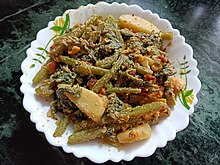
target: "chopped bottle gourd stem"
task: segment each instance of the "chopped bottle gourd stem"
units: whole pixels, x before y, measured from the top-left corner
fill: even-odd
[[[119,56],[118,60],[114,63],[112,68],[100,79],[97,82],[93,87],[92,90],[96,93],[98,93],[107,83],[115,74],[117,71],[126,60],[127,59],[126,56],[122,55],[120,56]]]
[[[100,137],[106,133],[107,129],[105,128],[95,127],[97,128],[95,128],[84,130],[77,132],[74,133],[68,137],[68,142],[69,144],[73,144],[80,143],[92,140],[97,138]]]
[[[137,106],[131,109],[131,111],[125,112],[124,113],[122,112],[119,118],[122,117],[133,117],[143,114],[154,111],[154,110],[158,110],[164,108],[162,107],[166,107],[166,104],[165,104],[161,102],[154,102],[146,104],[145,104],[141,106]]]
[[[138,73],[143,74],[141,75],[151,74],[152,76],[153,72],[151,69],[150,69],[143,66],[138,65],[140,64],[135,64],[134,67]]]
[[[69,116],[65,115],[56,128],[54,134],[53,135],[54,137],[58,137],[62,136],[62,135],[65,131],[68,125],[69,121],[68,122],[68,117]]]
[[[60,56],[60,60],[66,64],[72,66],[77,73],[88,75],[93,74],[99,75],[103,75],[107,73],[108,73],[109,70],[98,67],[93,66],[89,65],[84,62],[81,62],[66,56]]]
[[[139,88],[132,88],[128,87],[130,88],[122,87],[111,87],[113,88],[108,88],[106,92],[109,93],[132,93],[137,94],[141,93],[141,89]]]
[[[50,59],[48,60],[47,61],[44,65],[42,65],[40,69],[34,77],[32,81],[34,86],[35,85],[36,85],[40,83],[43,79],[47,77],[47,64],[53,60]]]

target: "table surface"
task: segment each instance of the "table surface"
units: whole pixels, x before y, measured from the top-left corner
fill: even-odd
[[[198,62],[198,67],[200,71],[199,78],[202,83],[202,87],[198,97],[199,101],[195,108],[195,112],[190,118],[190,124],[186,129],[178,133],[176,139],[170,142],[163,148],[158,148],[152,156],[147,158],[135,158],[129,162],[122,161],[116,164],[202,164],[220,164],[220,80],[219,76],[220,68],[220,0],[190,0],[186,1],[164,0],[160,0],[156,1],[152,0],[118,0],[118,2],[125,2],[128,4],[138,4],[144,9],[149,9],[153,12],[158,13],[160,17],[168,19],[171,23],[173,27],[179,29],[182,35],[186,37],[186,42],[192,46],[194,51],[194,57]],[[59,0],[22,0],[18,1],[12,0],[0,0],[0,7],[0,82],[0,164],[37,164],[68,164],[95,164],[86,158],[76,158],[74,155],[65,153],[61,148],[51,146],[46,140],[44,136],[35,129],[35,125],[29,119],[29,113],[25,111],[22,105],[23,96],[19,89],[21,84],[19,79],[22,74],[20,67],[21,63],[26,57],[26,49],[30,47],[31,40],[34,40],[38,31],[46,26],[49,21],[54,20],[56,16],[61,15],[66,10],[72,8],[77,8],[81,5],[85,5],[89,3],[96,4],[98,0],[63,1]],[[113,164],[110,161],[104,164]],[[110,0],[105,2],[114,2]]]

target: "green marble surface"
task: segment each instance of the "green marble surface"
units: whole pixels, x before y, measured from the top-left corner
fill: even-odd
[[[192,46],[194,51],[194,57],[198,62],[198,67],[200,71],[199,79],[202,81],[202,87],[198,97],[199,101],[195,108],[195,112],[190,118],[190,123],[187,129],[177,133],[177,137],[163,148],[158,148],[152,156],[147,158],[136,158],[129,162],[123,161],[116,163],[121,165],[128,164],[132,165],[137,164],[150,164],[154,165],[159,164],[211,164],[216,165],[220,164],[220,77],[219,79],[220,68],[220,1],[202,0],[201,1],[195,0],[190,1],[160,0],[156,1],[152,0],[118,0],[118,2],[125,2],[128,4],[138,4],[144,9],[149,9],[170,21],[174,28],[179,29],[182,35],[186,37],[186,42]],[[0,165],[17,164],[30,164],[34,165],[55,164],[75,164],[80,165],[95,164],[85,158],[77,158],[71,154],[67,154],[62,149],[50,145],[46,140],[44,136],[35,129],[35,125],[29,120],[29,113],[25,111],[22,105],[22,100],[23,96],[19,89],[21,84],[19,79],[22,74],[20,67],[21,63],[26,57],[25,51],[29,47],[32,40],[34,40],[38,31],[46,26],[49,21],[62,14],[66,9],[73,8],[77,8],[81,5],[99,2],[96,0],[64,1],[52,0],[21,0],[17,1],[11,0],[1,0],[0,3]],[[104,164],[114,164],[109,161]],[[114,2],[110,0],[105,2]]]

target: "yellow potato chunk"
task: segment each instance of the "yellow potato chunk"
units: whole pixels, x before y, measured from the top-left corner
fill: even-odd
[[[101,118],[105,110],[106,104],[100,96],[92,91],[82,87],[80,87],[81,89],[81,94],[79,98],[74,97],[72,94],[65,92],[66,96],[74,103],[75,103],[78,108],[90,118],[94,121],[96,122],[100,121]]]
[[[145,123],[145,124],[140,125],[127,130],[124,132],[119,133],[117,136],[117,138],[119,142],[124,144],[125,143],[132,143],[136,141],[140,141],[148,138],[151,136],[151,126],[150,128],[149,124]]]
[[[127,28],[132,30],[133,32],[137,32],[152,33],[154,31],[155,33],[159,33],[160,31],[155,25],[148,21],[144,19],[137,16],[126,14],[125,15],[121,15],[118,20],[119,22],[119,26],[123,28]]]

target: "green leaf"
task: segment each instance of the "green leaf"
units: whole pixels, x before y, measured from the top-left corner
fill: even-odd
[[[185,75],[191,72],[191,70],[189,70],[185,72],[181,72],[180,75]]]
[[[185,65],[189,62],[187,61],[184,62],[179,64],[181,65]]]
[[[184,55],[183,59],[186,60],[186,55]]]
[[[31,64],[30,67],[30,68],[34,68],[35,66],[35,64]]]
[[[46,48],[39,47],[36,49],[43,51],[47,54],[50,52],[45,49]]]
[[[183,95],[186,97],[190,96],[192,94],[193,90],[193,89],[189,90]]]
[[[45,57],[41,54],[38,53],[36,54],[35,55],[40,57],[44,59],[45,61],[46,59],[46,57]]]
[[[67,16],[66,17],[64,25],[61,31],[61,35],[64,34],[64,33],[67,29],[68,25],[69,27],[70,21],[69,13],[65,15]]]
[[[34,58],[33,58],[33,60],[39,62],[41,65],[42,63],[43,62],[38,59]]]
[[[189,110],[190,108],[190,107],[187,103],[185,96],[183,92],[183,90],[180,90],[182,98],[181,104],[182,102],[183,106]]]
[[[56,32],[63,30],[63,28],[59,26],[54,26],[50,28],[52,30]]]
[[[180,68],[182,69],[186,69],[190,66],[187,65],[187,66]]]

